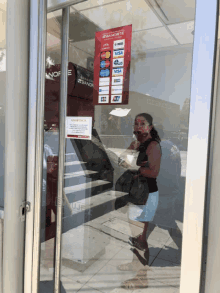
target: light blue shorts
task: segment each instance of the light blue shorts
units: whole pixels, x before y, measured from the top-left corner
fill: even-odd
[[[157,190],[156,192],[150,193],[149,192],[149,196],[146,205],[137,205],[129,204],[129,209],[128,211],[129,215],[129,219],[134,221],[145,222],[152,221],[154,217],[158,205],[159,199],[159,193]]]

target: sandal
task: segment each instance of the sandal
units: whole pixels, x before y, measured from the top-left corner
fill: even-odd
[[[136,271],[137,269],[137,264],[136,264],[133,262],[130,263],[122,264],[118,266],[117,265],[118,270],[123,271]]]
[[[130,244],[136,248],[140,250],[146,250],[148,249],[148,245],[146,241],[144,242],[140,240],[140,236],[138,237],[129,237],[129,242],[130,240],[129,244]]]
[[[130,279],[122,283],[121,287],[127,289],[134,289],[132,290],[137,289],[146,288],[148,287],[148,283],[146,275],[146,271],[145,273],[141,273],[136,275],[133,279]]]
[[[139,253],[136,248],[132,248],[131,250],[137,257],[140,262],[143,266],[149,265],[149,249],[145,250],[143,258]]]

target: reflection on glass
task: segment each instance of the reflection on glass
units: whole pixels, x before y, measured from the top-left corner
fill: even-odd
[[[64,181],[65,185],[64,191],[61,282],[63,290],[114,292],[119,287],[132,289],[154,287],[155,292],[159,292],[166,286],[172,290],[174,286],[178,287],[180,282],[181,252],[185,183],[185,178],[192,55],[194,4],[189,5],[189,10],[181,15],[171,5],[171,1],[160,1],[159,7],[143,1],[127,1],[106,3],[92,0],[71,7],[70,20],[69,67],[68,88],[68,103],[67,116],[93,117],[92,140],[76,139],[67,139]],[[61,57],[59,38],[61,23],[61,14],[57,13],[54,17],[48,17],[47,82],[49,86],[46,94],[45,121],[45,179],[45,192],[49,198],[45,197],[44,222],[49,236],[42,244],[42,251],[51,253],[49,266],[41,271],[42,280],[52,280],[54,242],[53,242],[56,212],[56,194],[57,180],[55,175],[57,166],[58,136],[59,69]],[[95,44],[95,32],[132,23],[133,30],[129,96],[129,105],[102,105],[94,106],[92,98],[93,65]],[[118,183],[127,170],[125,183],[129,186],[130,170],[135,181],[132,191],[118,188]],[[146,191],[147,201],[137,204],[128,200],[128,193],[141,194],[141,190]],[[150,132],[156,139],[147,146]],[[172,5],[182,7],[183,3],[172,3]]]

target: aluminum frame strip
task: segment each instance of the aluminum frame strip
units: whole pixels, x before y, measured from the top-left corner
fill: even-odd
[[[184,207],[184,216],[181,271],[181,276],[180,293],[190,292],[199,293],[201,282],[202,257],[204,222],[205,202],[209,177],[210,145],[210,132],[212,121],[213,79],[215,69],[217,32],[218,4],[218,0],[210,0],[209,2],[203,1],[197,1],[196,6],[195,28],[193,54],[190,111],[187,162],[185,198]]]
[[[60,90],[60,94],[59,117],[59,147],[58,170],[58,181],[57,204],[56,229],[55,250],[55,260],[54,283],[54,293],[60,293],[60,279],[61,257],[61,248],[62,226],[62,204],[63,200],[64,178],[64,172],[65,154],[66,146],[65,129],[66,121],[67,103],[67,99],[68,67],[68,60],[69,38],[69,15],[70,7],[65,7],[62,12],[62,30],[61,53],[61,67]]]
[[[41,211],[41,202],[42,180],[43,156],[44,130],[44,116],[45,94],[45,68],[46,62],[45,58],[46,50],[47,14],[47,0],[39,0],[38,15],[39,16],[38,23],[38,67],[35,69],[38,70],[37,75],[37,109],[36,132],[36,146],[35,169],[34,196],[34,222],[33,245],[33,252],[32,275],[32,293],[38,293],[39,282],[40,264],[40,245]]]
[[[216,173],[214,170],[216,161],[215,156],[216,139],[216,134],[218,122],[218,109],[219,83],[219,79],[220,75],[219,68],[220,47],[218,42],[217,46],[216,63],[215,75],[214,88],[214,94],[212,110],[212,120],[210,136],[209,166],[207,189],[207,193],[205,205],[204,224],[204,240],[202,258],[202,265],[201,288],[201,293],[208,292],[213,292],[210,290],[210,285],[218,284],[215,281],[216,276],[214,274],[214,279],[212,273],[210,275],[209,264],[213,265],[215,261],[212,262],[214,253],[214,259],[216,259],[216,255],[215,252],[213,253],[213,242],[210,250],[210,243],[209,239],[212,237],[213,233],[213,229],[211,227],[211,232],[209,235],[209,229],[212,222],[212,217],[213,215],[211,207],[211,201],[216,196],[212,197],[213,192],[215,195],[215,187],[212,185],[215,179]],[[215,226],[219,222],[215,221]],[[216,272],[218,276],[218,271],[216,271]],[[211,237],[207,237],[211,235]]]
[[[27,157],[27,195],[26,199],[34,206],[34,191],[35,169],[36,140],[36,121],[37,106],[36,102],[37,92],[37,70],[38,48],[38,24],[39,18],[37,13],[39,5],[39,1],[31,0],[30,5],[30,28],[29,35],[30,39],[29,50],[29,94],[28,117],[28,134]],[[32,274],[33,240],[34,214],[34,211],[32,207],[31,212],[26,215],[25,232],[25,248],[24,271],[24,293],[32,293]]]

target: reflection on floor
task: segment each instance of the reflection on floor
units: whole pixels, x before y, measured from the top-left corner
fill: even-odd
[[[83,228],[88,231],[90,239],[79,239],[88,243],[82,246],[84,250],[88,249],[88,245],[94,245],[93,251],[99,251],[97,245],[104,248],[91,259],[83,258],[84,264],[74,261],[74,254],[69,241],[67,246],[65,243],[65,237],[63,237],[62,254],[61,280],[62,284],[62,292],[66,292],[70,293],[77,292],[83,293],[86,292],[90,293],[101,292],[105,293],[109,292],[114,293],[138,292],[161,293],[179,293],[180,277],[181,245],[181,237],[170,236],[169,232],[160,228],[155,227],[153,231],[148,231],[148,241],[150,249],[150,253],[149,266],[145,266],[145,270],[148,284],[147,288],[137,289],[125,289],[121,287],[122,282],[135,277],[138,272],[130,271],[120,271],[116,266],[126,263],[131,262],[133,258],[133,253],[127,239],[132,234],[127,219],[127,215],[119,210],[109,213],[85,224]],[[42,244],[42,257],[40,274],[41,274],[40,280],[45,283],[42,284],[50,286],[48,281],[53,280],[53,257],[50,253],[54,244],[51,239],[46,243]],[[92,235],[100,235],[100,241],[92,242]],[[76,243],[78,238],[76,232],[71,234],[76,236],[72,238],[72,243]],[[136,227],[137,235],[142,231],[140,227]],[[46,288],[48,293],[52,290],[53,282],[50,282],[51,289]],[[41,288],[40,293],[45,292]]]

